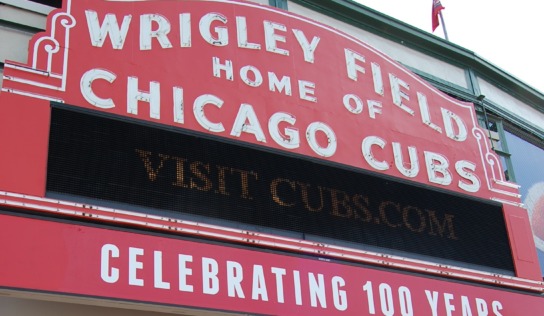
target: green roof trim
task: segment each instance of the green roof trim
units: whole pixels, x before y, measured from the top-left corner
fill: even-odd
[[[287,0],[269,0],[269,5],[272,6],[282,9],[286,10],[288,9],[287,4]]]

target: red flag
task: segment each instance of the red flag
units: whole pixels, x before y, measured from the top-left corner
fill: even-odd
[[[434,32],[435,30],[439,25],[440,24],[438,16],[441,10],[445,9],[445,7],[443,7],[440,1],[441,0],[433,0],[432,15],[432,31]]]

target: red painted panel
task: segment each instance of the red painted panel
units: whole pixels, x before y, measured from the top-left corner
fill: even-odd
[[[478,315],[531,315],[544,308],[544,302],[540,297],[389,272],[313,259],[308,259],[146,235],[32,219],[0,215],[0,262],[3,271],[10,272],[0,274],[0,286],[32,290],[40,290],[175,305],[277,315],[372,315],[376,313],[392,315]]]
[[[503,207],[505,213],[505,217],[513,250],[513,254],[516,271],[518,277],[536,280],[541,280],[541,273],[537,259],[536,248],[532,234],[532,232],[526,210],[505,204]]]
[[[50,110],[49,102],[31,99],[13,94],[2,93],[0,97],[0,133],[1,137],[0,170],[0,188],[3,190],[39,196],[45,196],[45,189]]]

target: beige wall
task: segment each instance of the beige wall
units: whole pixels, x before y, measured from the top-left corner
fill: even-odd
[[[0,315],[3,316],[163,316],[176,315],[199,316],[225,316],[240,315],[240,314],[172,307],[173,306],[161,306],[127,302],[112,301],[71,297],[64,297],[47,294],[20,294],[31,298],[19,298],[20,295],[15,292],[5,292],[0,291]]]
[[[264,5],[268,5],[269,4],[269,0],[250,0],[248,1],[253,2]]]
[[[33,2],[25,0],[0,0],[0,62],[3,63],[8,60],[26,63],[28,54],[28,42],[35,33],[32,29],[44,29],[46,24],[46,14],[52,10],[53,8],[37,4]],[[0,89],[2,86],[2,82],[3,70],[0,66]]]
[[[28,46],[28,42],[33,34],[33,33],[10,28],[0,25],[0,43],[3,43],[0,46],[0,59],[3,63],[5,60],[9,60],[21,62],[27,62]]]
[[[544,113],[541,112],[525,104],[502,90],[501,90],[490,83],[478,77],[478,82],[480,87],[481,93],[486,96],[486,99],[491,101],[499,106],[508,112],[513,114],[522,118],[527,122],[540,128],[544,127]]]

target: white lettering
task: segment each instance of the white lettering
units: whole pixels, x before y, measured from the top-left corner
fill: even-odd
[[[300,273],[298,270],[294,270],[293,273],[294,288],[295,296],[295,304],[301,306],[302,304],[302,295],[301,286]]]
[[[427,299],[432,311],[432,316],[438,316],[438,292],[434,291],[432,293],[428,290],[425,290],[425,292]]]
[[[80,81],[80,88],[82,95],[86,101],[95,106],[99,108],[107,109],[114,108],[115,104],[111,98],[106,99],[98,97],[94,92],[92,88],[92,83],[97,79],[101,79],[111,83],[116,79],[116,75],[108,70],[98,69],[92,69],[84,73]]]
[[[260,142],[266,142],[265,136],[258,119],[254,111],[252,106],[249,104],[241,104],[233,126],[230,135],[233,136],[240,137],[241,133],[244,132],[249,133],[255,135],[256,140]]]
[[[214,295],[218,294],[219,290],[219,280],[217,275],[218,273],[218,265],[217,261],[211,258],[203,257],[202,260],[202,279],[203,293],[205,294]]]
[[[207,94],[199,96],[195,99],[193,107],[194,116],[197,121],[203,128],[212,132],[221,132],[226,131],[222,123],[214,123],[209,120],[206,116],[204,110],[204,106],[208,104],[213,105],[218,108],[221,108],[224,102],[219,98],[213,95]]]
[[[364,106],[363,102],[357,95],[351,94],[346,94],[343,98],[343,103],[345,108],[350,112],[354,114],[360,114],[363,110],[363,106]],[[354,103],[354,105],[351,104]]]
[[[444,297],[446,312],[447,316],[452,316],[453,311],[455,311],[455,306],[451,303],[451,299],[452,301],[454,297],[452,294],[448,293],[444,293]]]
[[[275,73],[271,72],[268,72],[269,88],[270,91],[276,91],[277,88],[280,93],[284,90],[285,95],[291,96],[292,94],[290,77],[286,76],[282,77],[281,81],[279,81]]]
[[[227,261],[227,273],[228,295],[230,297],[234,297],[245,298],[241,285],[243,278],[243,269],[240,263],[232,261]]]
[[[308,81],[303,80],[299,80],[299,94],[301,99],[312,102],[317,102],[317,98],[314,96],[315,90],[315,83]]]
[[[403,158],[401,144],[397,142],[392,142],[395,164],[397,168],[404,176],[409,177],[416,177],[419,172],[419,163],[417,153],[417,149],[412,146],[408,146],[409,159],[409,163],[405,163]],[[408,164],[411,168],[406,168]]]
[[[378,101],[370,100],[367,101],[367,102],[369,110],[369,116],[373,119],[375,119],[375,114],[382,114],[382,103]]]
[[[460,180],[458,183],[458,187],[468,192],[476,192],[480,189],[481,185],[480,186],[480,181],[476,174],[472,173],[476,170],[476,166],[474,163],[464,160],[456,162],[455,167],[458,174],[463,178],[469,181],[470,183]]]
[[[442,131],[440,127],[431,121],[431,120],[428,103],[427,104],[427,99],[425,95],[419,92],[417,92],[418,100],[419,105],[421,114],[422,122],[427,126],[440,133],[442,133]]]
[[[192,274],[192,269],[187,267],[187,263],[193,261],[193,256],[189,255],[178,254],[178,260],[179,282],[179,290],[185,292],[193,292],[193,285],[191,285],[187,284],[187,276],[191,276]]]
[[[261,45],[256,43],[250,43],[248,42],[247,31],[247,25],[246,18],[241,16],[237,16],[236,18],[237,30],[237,37],[238,47],[242,48],[259,50],[261,49]]]
[[[383,96],[384,94],[384,87],[382,75],[381,70],[381,68],[379,64],[372,62],[371,64],[371,68],[373,76],[374,90],[377,94]]]
[[[141,256],[144,254],[144,250],[140,248],[129,247],[129,285],[142,286],[144,285],[144,280],[137,277],[137,270],[139,270],[143,269],[143,262],[139,261],[138,260],[137,256]]]
[[[229,40],[228,35],[228,31],[226,27],[222,27],[218,26],[214,28],[214,30],[216,37],[211,33],[211,25],[214,21],[218,21],[224,24],[228,23],[227,22],[227,18],[223,15],[219,13],[208,13],[200,19],[199,27],[200,33],[203,39],[210,44],[216,46],[224,46],[228,45]]]
[[[276,31],[286,32],[287,29],[285,25],[268,21],[263,21],[264,27],[266,49],[267,51],[278,54],[288,56],[290,51],[278,47],[276,42],[281,42],[285,43],[287,38],[283,35],[276,34]]]
[[[324,157],[330,157],[334,155],[336,151],[337,145],[336,136],[333,130],[329,126],[324,123],[320,122],[312,122],[307,128],[306,133],[306,137],[311,149],[317,154]],[[327,139],[327,145],[324,147],[319,144],[316,135],[319,130],[324,133]]]
[[[340,288],[345,286],[345,282],[344,279],[338,276],[336,276],[332,278],[332,284],[333,300],[335,308],[340,311],[344,311],[348,309],[347,295],[345,290],[340,290]]]
[[[311,43],[308,42],[308,40],[305,35],[302,31],[297,29],[293,29],[293,32],[300,45],[303,50],[304,54],[304,59],[305,61],[310,63],[314,63],[315,59],[314,55],[315,51],[316,48],[321,38],[314,36]]]
[[[253,274],[252,295],[252,299],[255,300],[259,300],[268,301],[268,295],[266,285],[263,268],[261,265],[254,265],[253,268]]]
[[[102,246],[101,253],[101,276],[102,280],[108,283],[116,283],[119,279],[119,268],[110,268],[110,258],[119,258],[119,248],[112,244],[106,244]]]
[[[97,12],[90,10],[85,10],[85,11],[90,38],[92,46],[98,47],[102,47],[107,36],[109,35],[113,49],[119,50],[123,48],[129,28],[132,16],[130,15],[124,16],[120,30],[115,14],[106,14],[103,24],[99,26]]]
[[[367,162],[370,166],[377,170],[389,170],[389,164],[385,161],[378,161],[375,157],[372,151],[372,146],[375,145],[383,149],[386,144],[385,140],[379,137],[375,136],[368,136],[363,140],[362,145],[362,152],[363,156]]]
[[[449,165],[447,159],[443,156],[437,153],[426,151],[424,153],[427,170],[428,178],[430,182],[443,185],[447,185],[451,184],[452,180],[451,174],[448,169]]]
[[[259,87],[263,82],[263,78],[260,72],[256,67],[248,65],[249,66],[245,66],[240,69],[240,75],[243,82],[247,85],[253,87]],[[249,79],[248,74],[250,71],[253,75],[253,79]]]
[[[182,124],[184,123],[184,106],[183,93],[183,89],[180,87],[173,87],[173,108],[174,122]]]
[[[409,101],[409,95],[405,92],[400,89],[403,88],[409,91],[409,85],[405,82],[394,75],[390,73],[389,75],[391,87],[391,91],[394,104],[412,116],[416,113],[414,111],[403,103],[403,99]]]
[[[272,266],[271,271],[275,276],[276,282],[276,287],[277,299],[278,303],[284,303],[284,295],[283,278],[286,274],[286,270],[282,268],[273,267]]]
[[[192,43],[192,38],[191,17],[190,13],[182,13],[179,15],[180,37],[180,47],[191,47]]]
[[[132,77],[128,77],[127,86],[127,113],[138,115],[138,101],[146,102],[150,104],[150,118],[160,119],[160,84],[152,80],[149,85],[150,92],[145,92],[138,89],[138,77]]]
[[[296,118],[291,114],[283,112],[279,112],[272,115],[269,120],[268,128],[272,139],[279,145],[285,148],[290,149],[294,149],[300,147],[300,136],[298,130],[299,129],[287,127],[283,130],[283,133],[280,132],[279,127],[279,123],[285,122],[292,126],[296,123]]]
[[[224,71],[227,80],[233,81],[234,79],[233,65],[231,60],[227,60],[226,59],[225,64],[221,64],[221,60],[217,57],[213,57],[212,59],[213,69],[213,73],[214,77],[221,78],[221,71]]]
[[[357,72],[365,73],[365,68],[364,68],[355,62],[359,61],[363,63],[365,62],[365,60],[364,56],[360,55],[353,51],[348,49],[345,49],[345,55],[347,71],[348,78],[353,79],[351,80],[356,81],[358,80],[358,76]]]
[[[310,297],[311,307],[317,307],[318,300],[320,305],[323,309],[327,307],[326,300],[324,280],[324,276],[321,274],[317,274],[317,281],[313,273],[308,273],[309,283]]]
[[[162,252],[160,251],[154,251],[154,286],[155,288],[166,289],[170,289],[170,283],[168,282],[163,281],[163,271],[162,256]]]
[[[469,300],[467,296],[463,296],[461,297],[462,307],[462,316],[472,316],[472,311],[471,309]]]
[[[464,122],[459,116],[452,112],[443,108],[441,108],[443,119],[447,137],[451,139],[460,142],[464,142],[467,138],[467,130]],[[456,128],[457,126],[458,133],[455,133],[453,122],[455,122]]]
[[[503,306],[502,305],[499,301],[493,301],[492,304],[492,308],[495,315],[496,316],[503,316],[501,312],[499,311],[503,310]]]
[[[480,298],[476,298],[476,306],[478,314],[478,316],[487,316],[488,314],[488,309],[487,302],[484,300]]]
[[[171,48],[173,47],[167,36],[171,29],[170,22],[164,16],[157,14],[144,14],[140,16],[140,50],[152,50],[152,45],[151,38],[156,37],[159,43],[162,48]],[[152,23],[155,22],[158,26],[157,30],[152,30]]]

